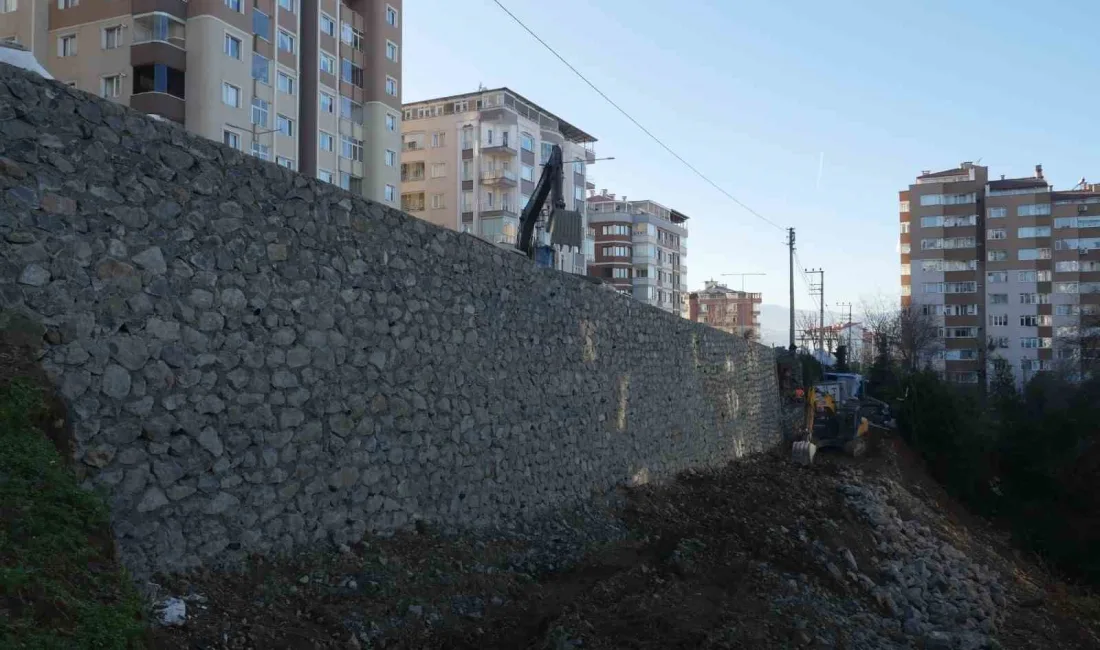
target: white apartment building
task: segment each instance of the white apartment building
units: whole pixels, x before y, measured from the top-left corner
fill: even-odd
[[[596,159],[592,146],[596,139],[506,87],[404,104],[403,108],[401,166],[401,209],[435,224],[477,235],[499,244],[515,243],[518,234],[520,217],[537,184],[553,145],[561,146],[565,163],[564,186],[566,208],[585,214],[588,165]],[[564,271],[584,275],[586,267],[586,251],[580,247],[556,250],[555,266]],[[593,242],[588,238],[584,244],[590,253]]]

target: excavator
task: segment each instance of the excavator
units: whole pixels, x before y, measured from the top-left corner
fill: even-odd
[[[792,447],[792,461],[802,465],[810,465],[817,451],[830,448],[842,450],[844,454],[858,459],[867,451],[867,434],[871,426],[880,426],[889,416],[889,410],[885,403],[865,395],[861,376],[849,373],[827,373],[824,380],[813,385],[807,393],[805,400],[805,434],[803,439],[795,442]]]
[[[564,163],[561,147],[553,145],[540,177],[530,198],[521,215],[519,231],[515,246],[516,251],[529,257],[541,266],[547,266],[547,258],[553,255],[553,246],[570,246],[580,249],[583,245],[584,236],[583,217],[579,212],[567,210],[563,190]],[[543,219],[543,208],[549,198],[549,204]]]

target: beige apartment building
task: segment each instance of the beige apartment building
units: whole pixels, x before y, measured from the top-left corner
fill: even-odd
[[[937,318],[943,338],[932,362],[952,382],[979,383],[997,358],[1009,362],[1019,383],[1029,380],[1035,372],[1058,369],[1072,370],[1077,358],[1076,340],[1082,325],[1082,318],[1100,314],[1100,187],[1082,182],[1069,191],[1055,191],[1038,165],[1032,177],[988,180],[988,169],[965,162],[954,170],[923,173],[909,189],[901,192],[901,234],[902,300]]]
[[[399,170],[396,152],[400,142],[401,0],[41,0],[0,0],[0,39],[13,40],[30,49],[56,79],[164,119],[248,153],[322,179],[369,198],[397,205]]]
[[[562,148],[565,169],[563,190],[567,209],[585,213],[588,165],[595,161],[595,138],[506,87],[404,104],[402,127],[401,168],[401,208],[427,221],[459,231],[472,233],[501,244],[515,243],[519,228],[519,218],[538,181],[553,144]],[[565,271],[584,275],[593,240],[588,238],[584,248],[556,251],[556,267]]]
[[[593,242],[593,254],[588,266],[588,275],[603,279],[620,292],[675,314],[686,315],[687,277],[687,215],[651,200],[628,200],[627,196],[617,197],[605,189],[586,198],[589,235]]]

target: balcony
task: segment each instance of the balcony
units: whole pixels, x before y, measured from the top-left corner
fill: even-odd
[[[402,201],[402,211],[412,213],[423,212],[425,209],[425,202],[408,202]]]
[[[514,202],[510,201],[500,201],[494,202],[482,201],[480,205],[480,215],[486,218],[500,216],[509,216],[518,217],[519,215]]]
[[[422,142],[417,141],[409,141],[403,142],[402,147],[402,151],[417,151],[424,150],[425,148]]]
[[[426,178],[422,170],[418,173],[414,172],[410,173],[402,173],[401,178],[401,182],[413,182],[422,181]]]
[[[486,184],[511,187],[515,187],[517,183],[517,176],[513,171],[499,169],[493,170],[481,170],[481,181]]]
[[[425,166],[423,162],[417,163],[403,163],[401,166],[401,182],[416,182],[425,180]]]
[[[518,150],[515,144],[510,142],[506,139],[487,143],[483,142],[481,145],[481,153],[490,154],[518,155]]]

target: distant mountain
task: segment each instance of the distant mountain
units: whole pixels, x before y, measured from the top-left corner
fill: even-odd
[[[761,342],[768,345],[787,345],[789,341],[789,310],[788,306],[763,304],[760,308],[760,326]],[[804,318],[803,314],[812,314],[816,318],[820,312],[813,310],[796,309],[796,328],[798,328],[800,319]],[[842,316],[838,313],[826,311],[825,316],[826,323],[830,323]],[[846,313],[842,318],[846,318]]]

